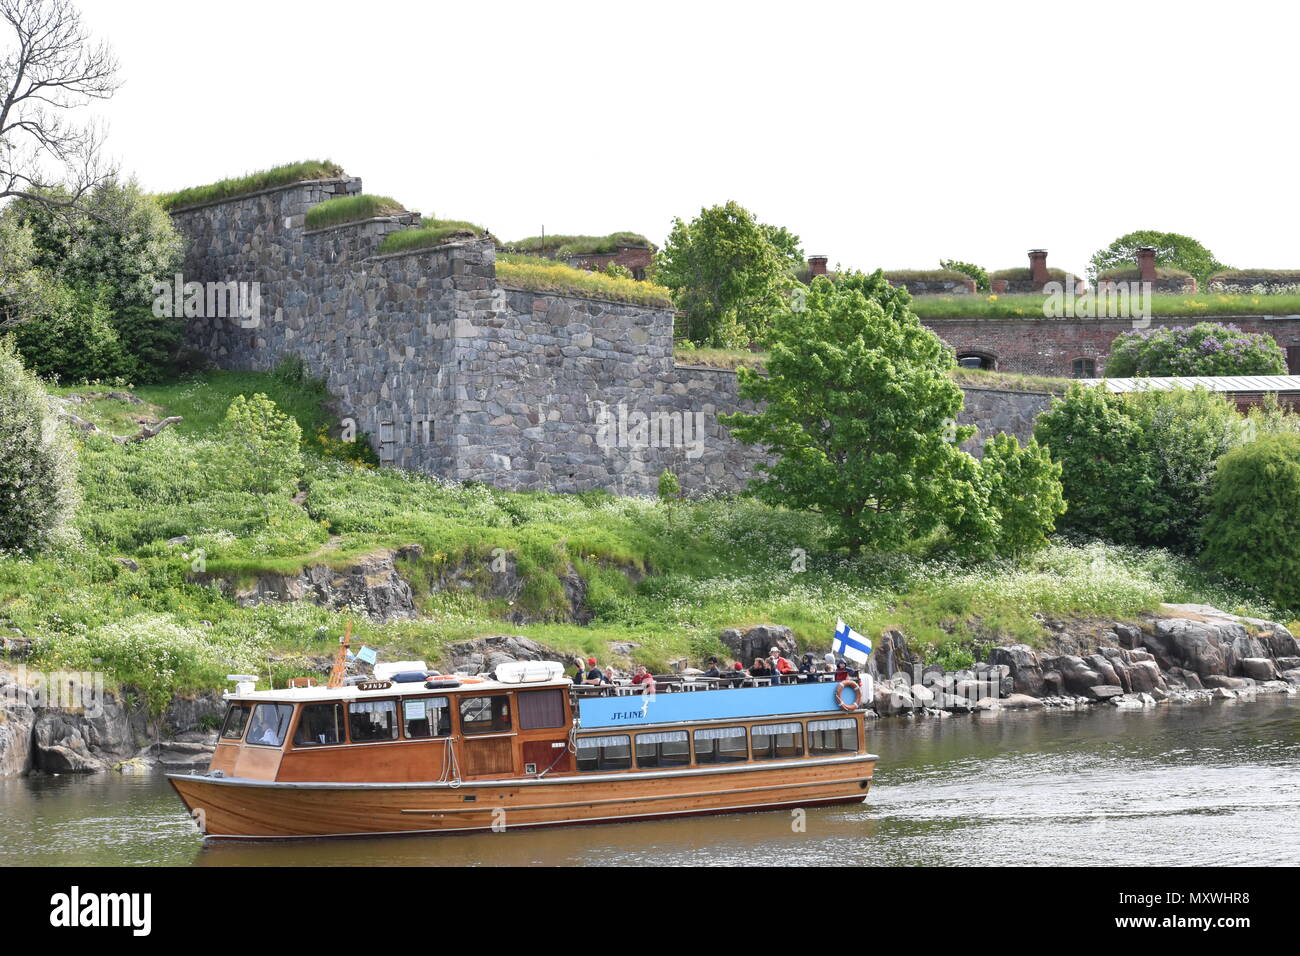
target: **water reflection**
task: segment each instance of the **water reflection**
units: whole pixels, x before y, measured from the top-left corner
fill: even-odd
[[[1015,713],[916,721],[882,721],[871,725],[872,748],[883,757],[868,804],[807,810],[806,832],[795,832],[788,811],[474,835],[275,843],[203,845],[163,778],[155,776],[38,777],[0,781],[0,864],[75,865],[558,865],[798,865],[1167,864],[1300,864],[1300,701],[1292,699],[1163,707],[1143,712],[1094,709],[1082,712]]]

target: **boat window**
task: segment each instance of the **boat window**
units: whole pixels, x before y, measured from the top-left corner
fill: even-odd
[[[688,765],[690,761],[690,749],[687,731],[667,731],[636,735],[636,762],[638,767],[645,768]]]
[[[809,752],[815,755],[835,753],[857,753],[858,746],[857,722],[851,718],[844,719],[808,721],[808,742]]]
[[[344,743],[344,721],[343,704],[336,702],[304,705],[293,740],[295,746],[311,746]]]
[[[495,732],[503,732],[511,730],[509,695],[501,694],[489,697],[465,697],[460,699],[460,722],[462,734],[475,734]]]
[[[756,725],[751,728],[751,738],[754,759],[786,759],[803,756],[803,727],[800,722],[791,723]]]
[[[431,697],[433,698],[410,699],[404,701],[404,716],[405,736],[410,739],[418,739],[434,737],[448,737],[451,732],[451,711],[448,697]]]
[[[351,742],[357,743],[392,740],[397,738],[396,702],[392,700],[377,700],[373,701],[354,701],[349,704],[349,730]]]
[[[520,730],[531,730],[566,726],[564,707],[564,689],[554,689],[519,692],[517,696]]]
[[[262,703],[256,705],[246,743],[279,747],[283,744],[294,709],[291,704],[283,704]]]
[[[241,739],[252,710],[251,705],[243,704],[230,704],[221,732],[221,738],[229,740],[236,740]]]
[[[722,728],[706,728],[694,731],[694,743],[696,763],[714,763],[744,761],[749,758],[745,727],[724,727]]]
[[[577,739],[577,766],[579,771],[610,770],[621,770],[630,769],[632,765],[630,738],[627,734],[581,738]]]

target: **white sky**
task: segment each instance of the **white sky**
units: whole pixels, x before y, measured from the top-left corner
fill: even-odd
[[[1296,133],[1297,5],[1280,3],[962,3],[572,2],[493,2],[81,0],[88,21],[116,49],[127,85],[99,111],[109,125],[108,150],[150,190],[170,190],[299,159],[329,157],[363,179],[367,191],[393,197],[422,212],[479,222],[504,240],[534,234],[639,231],[660,243],[676,217],[731,198],[801,236],[806,251],[855,268],[934,268],[942,256],[974,261],[991,269],[1025,265],[1029,247],[1049,248],[1049,264],[1082,273],[1091,252],[1134,228],[1154,228],[1194,235],[1233,267],[1300,267]]]

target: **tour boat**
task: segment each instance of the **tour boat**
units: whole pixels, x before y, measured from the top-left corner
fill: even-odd
[[[877,757],[865,749],[864,694],[854,681],[636,694],[632,696],[578,696],[558,663],[522,662],[499,666],[492,677],[404,673],[337,686],[300,686],[257,692],[250,680],[228,695],[228,709],[208,772],[167,776],[208,839],[278,839],[467,832],[857,803],[866,798]]]

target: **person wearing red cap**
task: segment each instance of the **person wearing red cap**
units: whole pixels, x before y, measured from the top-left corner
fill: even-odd
[[[587,660],[588,671],[585,679],[582,683],[590,685],[601,685],[609,682],[599,667],[596,657],[589,657]]]

